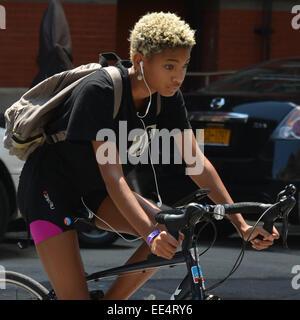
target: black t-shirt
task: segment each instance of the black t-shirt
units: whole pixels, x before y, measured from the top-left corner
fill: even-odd
[[[97,135],[100,129],[111,129],[115,134],[117,147],[120,153],[120,147],[124,152],[124,147],[123,143],[127,140],[127,148],[129,153],[139,152],[139,148],[133,146],[133,142],[124,137],[124,131],[121,131],[121,140],[119,141],[120,123],[126,124],[128,134],[131,130],[139,128],[144,130],[142,122],[138,118],[132,95],[130,80],[128,72],[129,62],[118,62],[116,65],[121,71],[123,87],[121,104],[117,116],[113,120],[114,96],[114,90],[112,81],[109,76],[105,71],[100,69],[86,78],[78,85],[73,90],[66,101],[59,109],[55,117],[47,130],[48,133],[59,128],[67,128],[66,141],[57,143],[55,148],[60,159],[60,166],[64,179],[76,186],[81,193],[86,193],[96,190],[105,188],[91,143],[92,140],[97,140]],[[187,113],[182,95],[180,89],[173,97],[161,97],[161,110],[158,116],[156,116],[157,108],[157,93],[153,94],[151,106],[147,115],[143,120],[147,128],[166,129],[171,130],[176,128],[182,130],[191,128],[190,124],[187,118]],[[125,174],[133,167],[128,160],[128,164],[122,166]],[[139,113],[143,115],[146,110],[147,104]],[[137,141],[136,137],[130,140]]]

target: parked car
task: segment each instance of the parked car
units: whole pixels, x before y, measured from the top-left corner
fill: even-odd
[[[13,221],[19,217],[16,201],[16,193],[19,177],[23,166],[23,162],[19,160],[15,157],[10,156],[7,149],[3,148],[3,143],[0,147],[0,239],[2,238],[7,229],[9,222]],[[2,141],[4,136],[5,129],[2,127],[0,127],[0,141]]]
[[[290,215],[290,222],[300,223],[300,98],[300,57],[292,57],[272,60],[246,68],[213,83],[202,89],[184,94],[191,124],[194,130],[204,128],[204,151],[207,158],[212,162],[219,173],[235,201],[274,201],[277,193],[287,184],[292,183],[297,187],[297,205]]]

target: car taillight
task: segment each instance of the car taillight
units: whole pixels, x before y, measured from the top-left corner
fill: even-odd
[[[296,120],[293,124],[292,129],[292,133],[296,138],[300,138],[300,118]]]
[[[288,140],[295,139],[300,139],[300,107],[295,107],[283,120],[278,126],[274,132],[272,136],[272,138],[277,139],[284,139]]]

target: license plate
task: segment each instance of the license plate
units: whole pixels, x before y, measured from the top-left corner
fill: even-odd
[[[219,146],[227,146],[229,145],[230,137],[231,132],[230,129],[226,129],[221,127],[208,127],[204,129],[204,144],[206,145]]]

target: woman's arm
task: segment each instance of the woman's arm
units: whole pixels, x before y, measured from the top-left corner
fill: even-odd
[[[144,240],[146,242],[149,234],[159,227],[154,226],[152,222],[137,200],[134,194],[126,182],[115,143],[110,142],[92,141],[92,144],[99,167],[100,172],[105,184],[108,194],[120,212],[128,222]],[[180,242],[178,241],[162,228],[163,231],[152,240],[150,244],[151,252],[159,256],[169,259],[173,256]],[[105,164],[103,160],[108,160]],[[157,209],[158,213],[161,210]]]
[[[151,221],[140,205],[126,181],[124,176],[117,149],[115,144],[98,141],[92,141],[93,147],[97,160],[99,160],[100,152],[99,147],[107,150],[110,149],[110,154],[114,156],[107,163],[103,164],[98,163],[101,175],[104,181],[108,193],[111,198],[119,210],[122,214],[141,237],[146,240],[148,236],[155,228]]]
[[[185,161],[190,178],[201,188],[210,190],[209,198],[216,204],[229,203],[230,205],[233,201],[223,183],[217,172],[209,160],[204,155],[201,151],[194,135],[191,129],[189,129],[176,136],[175,139],[176,143],[180,150]],[[252,241],[253,247],[260,250],[265,248],[272,244],[274,238],[278,238],[279,234],[275,228],[273,230],[273,235],[271,235],[262,228],[257,228],[253,233],[252,240],[259,234],[263,235],[267,240],[259,240],[257,239]],[[242,232],[242,237],[246,240],[252,229],[252,227],[248,225],[241,214],[236,214],[232,215],[228,215],[228,217],[233,223],[238,232]]]

